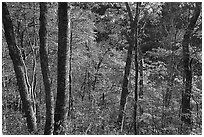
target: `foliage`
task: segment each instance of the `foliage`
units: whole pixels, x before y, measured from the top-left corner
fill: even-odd
[[[72,91],[74,100],[73,105],[73,110],[67,120],[67,134],[80,135],[84,134],[93,135],[106,135],[133,134],[133,127],[134,83],[134,69],[133,64],[131,68],[128,87],[129,91],[125,112],[125,122],[123,132],[117,128],[116,123],[120,99],[120,94],[121,90],[128,45],[126,36],[130,31],[128,15],[124,3],[114,2],[95,2],[85,3],[76,2],[71,4],[72,34],[73,41],[72,62]],[[163,134],[183,134],[180,130],[182,122],[180,119],[181,115],[181,101],[183,89],[182,41],[185,31],[194,10],[195,3],[187,3],[183,2],[169,3],[170,2],[161,3],[143,2],[140,7],[139,23],[139,48],[141,49],[144,62],[143,67],[144,95],[139,100],[137,105],[143,107],[143,113],[138,117],[139,129],[139,133],[144,135]],[[18,46],[21,50],[25,52],[26,57],[25,61],[28,71],[30,82],[32,74],[32,54],[31,45],[35,45],[37,53],[37,70],[36,101],[39,102],[40,118],[38,122],[38,134],[43,134],[45,119],[45,96],[40,67],[40,63],[38,50],[39,46],[39,38],[38,34],[39,26],[39,3],[19,3],[14,2],[7,3],[13,23]],[[28,134],[23,111],[21,109],[21,103],[11,59],[10,59],[4,34],[4,30],[2,30],[2,89],[2,122],[3,134],[9,135],[22,134]],[[200,16],[195,27],[191,37],[190,52],[190,56],[193,60],[192,64],[193,74],[191,107],[192,121],[193,121],[191,134],[202,134],[202,45],[202,16]],[[48,3],[48,13],[49,61],[51,73],[52,85],[52,89],[56,98],[57,82],[57,58],[58,32],[57,3]],[[165,97],[168,89],[172,91],[169,105],[167,108],[164,104]],[[129,3],[132,11],[134,12],[136,5],[135,3]],[[138,107],[138,115],[140,111],[140,107]]]

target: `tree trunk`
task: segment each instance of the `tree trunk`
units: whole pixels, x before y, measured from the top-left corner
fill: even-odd
[[[97,75],[101,67],[103,60],[105,56],[110,50],[109,48],[108,51],[107,49],[99,59],[99,61],[96,66],[95,69],[96,72],[94,78],[92,86],[93,88],[93,93],[95,91],[97,80],[98,82],[98,75]]]
[[[71,112],[73,109],[73,104],[72,89],[72,27],[71,14],[71,10],[69,10],[68,13],[68,27],[69,31],[68,29],[69,33],[68,32],[69,38],[68,36],[69,40],[69,99],[68,112],[68,116],[70,116]]]
[[[126,62],[125,71],[123,80],[122,89],[120,103],[118,118],[118,124],[120,128],[122,122],[124,110],[126,102],[126,99],[128,95],[128,79],[130,71],[131,64],[132,58],[132,54],[133,44],[130,44],[128,50]]]
[[[134,134],[137,135],[138,135],[139,131],[137,130],[139,130],[137,122],[137,113],[138,97],[138,31],[137,27],[139,12],[139,3],[137,3],[136,11],[135,26],[136,24],[135,29],[135,39],[134,37],[135,41],[135,95],[134,102],[135,100],[134,105],[134,110],[133,117],[134,115],[133,119],[134,125],[133,123],[134,127]]]
[[[168,78],[167,79],[167,87],[164,99],[164,107],[168,109],[170,104],[172,93],[173,84],[175,72],[174,73],[175,69],[174,71],[175,65],[175,54],[174,56],[175,52],[174,47],[177,42],[177,28],[175,28],[174,22],[175,18],[173,14],[173,13],[168,13],[170,14],[169,23],[170,29],[168,33],[168,36],[170,36],[169,44],[170,48],[171,54],[168,60],[167,65]],[[169,5],[169,7],[170,11],[173,12],[173,6],[171,2]],[[169,112],[164,112],[167,113]]]
[[[143,57],[142,52],[140,52],[140,56],[139,54],[140,58],[139,65],[140,63],[139,68],[140,79],[139,82],[139,98],[142,99],[143,99],[143,90],[144,86],[143,81],[143,59],[142,55]]]
[[[131,26],[130,38],[128,34],[126,36],[129,44],[127,56],[126,61],[125,71],[123,80],[121,96],[120,103],[118,118],[118,126],[120,127],[122,123],[123,119],[123,115],[125,107],[127,97],[129,93],[128,90],[128,84],[131,65],[132,59],[132,51],[134,47],[135,43],[135,32],[137,17],[137,15],[135,15],[135,20],[133,20],[133,16],[128,3],[126,1],[126,6],[130,20],[130,28]]]
[[[171,111],[170,106],[172,95],[174,85],[173,85],[175,74],[174,75],[175,71],[174,69],[175,67],[175,49],[174,47],[177,42],[177,28],[175,28],[175,24],[174,22],[175,18],[172,12],[173,12],[173,6],[171,2],[169,5],[169,8],[171,12],[169,13],[170,17],[168,21],[170,27],[169,31],[167,31],[168,36],[166,36],[171,38],[167,38],[169,45],[168,45],[170,49],[171,53],[167,60],[167,86],[165,94],[164,92],[163,100],[163,104],[162,121],[162,128],[167,128],[165,127],[172,123],[168,119],[169,115],[170,111]]]
[[[44,87],[45,91],[46,109],[46,120],[44,130],[44,134],[46,135],[50,135],[53,133],[54,115],[54,96],[52,91],[51,90],[51,80],[49,67],[48,60],[48,42],[47,25],[48,27],[47,18],[48,17],[47,10],[47,3],[41,2],[40,5],[40,28],[39,32],[40,42],[40,58],[41,68],[43,79]]]
[[[6,40],[8,45],[9,53],[10,56],[12,60],[16,77],[17,81],[18,89],[20,93],[21,101],[22,99],[23,108],[25,112],[27,123],[28,128],[29,132],[36,132],[37,130],[37,126],[35,114],[33,108],[33,104],[30,93],[31,91],[31,86],[30,86],[27,74],[27,70],[23,59],[22,54],[19,48],[16,44],[16,41],[13,29],[12,21],[10,17],[10,16],[6,3],[2,3],[2,16]]]
[[[68,102],[68,91],[69,89],[67,85],[68,85],[68,73],[67,69],[69,64],[68,65],[69,58],[67,53],[68,53],[68,28],[68,13],[67,15],[68,8],[69,8],[67,3],[63,2],[59,2],[58,5],[58,21],[59,19],[58,26],[58,65],[57,76],[57,94],[55,110],[54,122],[55,120],[54,127],[54,134],[56,135],[61,134],[65,134],[66,126],[67,114],[68,110],[67,106]]]
[[[191,115],[190,100],[191,96],[192,82],[192,72],[190,64],[190,54],[189,50],[190,38],[197,20],[200,14],[201,8],[201,3],[196,3],[196,7],[193,15],[190,21],[190,23],[187,28],[185,33],[184,36],[182,43],[183,49],[183,56],[184,74],[183,80],[184,82],[184,90],[182,93],[182,112],[181,121],[185,122],[184,123],[183,128],[182,127],[183,134],[188,134],[190,133],[191,125]]]

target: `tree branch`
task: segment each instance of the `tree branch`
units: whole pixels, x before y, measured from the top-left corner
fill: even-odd
[[[129,5],[128,2],[125,2],[125,3],[130,20],[131,25],[133,22],[133,16]]]

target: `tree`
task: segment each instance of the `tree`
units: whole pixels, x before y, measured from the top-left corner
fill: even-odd
[[[16,43],[16,39],[14,33],[12,21],[10,17],[10,16],[6,3],[2,3],[2,8],[3,22],[5,33],[6,40],[8,45],[9,53],[10,56],[12,60],[16,77],[17,81],[18,89],[20,93],[21,101],[22,99],[23,108],[25,112],[27,123],[28,128],[29,132],[36,132],[37,130],[37,126],[35,114],[35,111],[33,107],[33,103],[31,97],[31,87],[28,80],[27,70],[23,59],[21,50],[19,48]]]
[[[192,85],[192,69],[191,62],[192,64],[192,59],[190,59],[189,45],[191,40],[190,38],[193,31],[195,25],[197,21],[200,14],[201,8],[201,3],[196,3],[196,5],[193,16],[192,17],[184,35],[183,42],[182,40],[183,54],[183,59],[184,75],[183,79],[184,83],[184,90],[182,94],[182,114],[181,119],[184,123],[183,128],[183,134],[189,134],[190,132],[191,127],[192,123],[191,118],[191,111],[190,104]]]
[[[121,130],[123,127],[123,116],[125,108],[126,100],[129,93],[128,90],[128,83],[130,71],[132,59],[132,51],[134,47],[136,41],[134,40],[136,39],[135,36],[138,18],[138,14],[135,14],[135,16],[133,19],[133,14],[128,3],[127,2],[125,3],[127,10],[130,22],[130,28],[131,30],[129,34],[126,34],[126,37],[129,45],[128,50],[126,61],[125,70],[122,86],[122,88],[120,104],[118,116],[118,122],[119,128],[121,125]],[[137,56],[136,54],[135,56]],[[137,10],[138,12],[138,9]],[[137,65],[137,62],[136,63]]]
[[[68,81],[68,70],[67,72],[69,58],[68,57],[67,55],[69,47],[68,46],[68,39],[67,41],[68,35],[68,25],[68,16],[67,12],[70,7],[68,7],[68,4],[63,2],[64,3],[59,2],[61,3],[58,3],[58,20],[59,18],[58,27],[58,59],[57,78],[57,94],[55,110],[54,122],[55,120],[54,127],[54,134],[56,135],[61,134],[65,134],[66,126],[67,112],[68,94],[68,90],[69,90],[67,85],[69,84]]]
[[[135,98],[134,102],[135,100],[134,107],[133,120],[134,124],[133,122],[134,128],[134,134],[137,135],[139,133],[138,130],[139,129],[137,125],[137,112],[138,96],[138,23],[139,11],[139,7],[140,3],[137,3],[136,9],[135,22],[136,23],[135,26],[136,24],[135,29],[135,48],[134,46],[135,50],[135,96],[134,100]]]
[[[190,22],[191,17],[193,17],[196,3],[180,2],[172,3],[168,2],[162,3],[142,2],[141,4],[136,2],[132,3],[118,2],[93,2],[87,3],[79,2],[67,3],[67,10],[62,9],[64,14],[59,19],[58,12],[61,12],[58,3],[39,3],[31,2],[20,3],[13,2],[6,3],[12,22],[15,41],[26,67],[27,73],[27,80],[30,84],[30,93],[28,93],[37,123],[37,134],[141,134],[145,135],[166,134],[202,134],[202,77],[202,23],[201,14],[198,18],[189,39],[189,66],[192,73],[190,104],[190,117],[191,125],[185,124],[181,118],[185,116],[182,113],[182,91],[184,91],[183,45],[184,35]],[[5,35],[2,35],[2,67],[3,71],[2,76],[2,112],[3,134],[29,134],[26,125],[26,116],[24,111],[22,112],[22,102],[19,94],[17,82],[12,60],[9,54],[9,50]],[[119,129],[117,123],[121,98],[126,98],[122,112],[122,121]],[[124,89],[123,84],[127,88],[125,96],[121,96]],[[128,55],[131,51],[131,61],[127,60]],[[52,101],[51,99],[53,95],[56,100]],[[67,21],[62,21],[67,15]],[[124,79],[124,74],[126,74],[127,80]],[[138,13],[137,21],[133,24],[136,19]],[[2,33],[6,32],[3,28]],[[132,46],[131,50],[128,49]]]
[[[68,20],[69,18],[68,24],[69,22],[68,27],[69,28],[68,31],[69,31],[68,33],[69,37],[68,35],[69,41],[68,39],[69,43],[68,41],[69,45],[69,60],[68,58],[69,62],[69,68],[68,72],[69,76],[68,75],[69,79],[69,96],[68,111],[68,116],[70,116],[70,114],[73,108],[73,104],[72,89],[72,25],[71,12],[71,8],[68,12]]]
[[[166,84],[165,82],[166,87],[166,91],[163,94],[163,101],[162,124],[162,128],[166,128],[172,121],[168,120],[169,114],[173,110],[169,107],[174,103],[171,103],[175,100],[172,98],[174,83],[176,76],[176,69],[175,69],[179,61],[179,57],[176,57],[176,51],[178,48],[178,43],[180,43],[178,35],[180,31],[177,24],[180,23],[179,20],[175,20],[180,16],[181,16],[181,8],[179,7],[180,3],[165,3],[162,7],[162,16],[160,25],[163,30],[164,30],[165,34],[166,35],[162,37],[162,42],[161,40],[162,45],[164,45],[160,51],[159,50],[157,51],[161,53],[157,53],[161,56],[163,51],[164,54],[165,53],[163,57],[162,56],[164,63],[165,61],[167,72],[165,78]]]
[[[46,108],[46,121],[45,125],[44,132],[45,135],[49,135],[52,134],[53,130],[54,118],[54,96],[52,91],[51,90],[51,80],[49,67],[48,60],[48,37],[47,30],[48,32],[47,26],[48,28],[47,15],[47,3],[45,3],[41,2],[40,5],[40,27],[39,31],[40,43],[40,58],[41,68],[43,79],[45,92]]]

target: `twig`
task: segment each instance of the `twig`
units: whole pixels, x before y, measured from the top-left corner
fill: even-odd
[[[91,122],[86,130],[85,134],[88,134],[88,132],[90,129],[92,125],[92,124]]]

